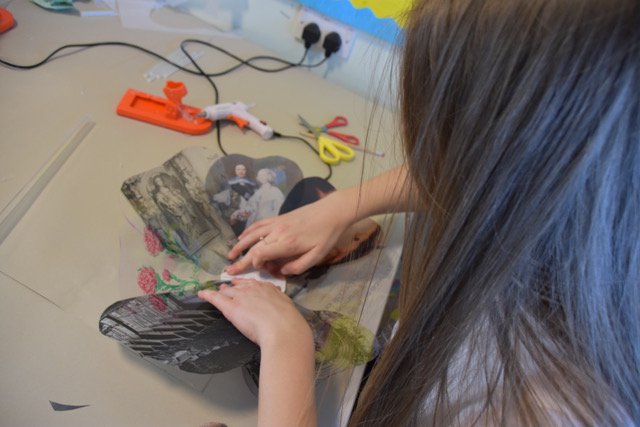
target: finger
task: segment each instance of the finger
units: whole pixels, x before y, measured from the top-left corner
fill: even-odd
[[[249,239],[245,237],[239,239],[237,243],[232,247],[227,256],[228,259],[235,259],[239,256],[246,250],[256,243],[253,239]]]
[[[301,274],[318,263],[322,258],[322,251],[317,247],[297,258],[284,264],[280,270],[282,275],[296,275]]]
[[[198,297],[210,303],[223,313],[224,316],[227,317],[227,313],[232,309],[233,300],[223,295],[216,291],[210,290],[202,290],[197,293]]]
[[[225,270],[228,274],[233,275],[239,274],[245,271],[252,265],[251,256],[248,254],[233,264],[227,267]]]
[[[277,261],[268,261],[264,263],[263,268],[266,271],[272,276],[279,279],[285,279],[285,276],[281,272],[281,267],[287,262],[283,260]]]
[[[270,244],[264,243],[259,245],[254,245],[244,257],[226,268],[226,273],[233,275],[239,274],[252,267],[260,270],[265,262],[276,260],[290,254],[288,251],[283,250],[281,244]]]
[[[227,297],[230,298],[234,298],[237,294],[237,290],[235,286],[233,286],[221,285],[218,292],[222,295]]]
[[[259,282],[254,279],[246,278],[233,278],[231,281],[236,289],[242,289],[247,287],[250,285],[256,284]]]
[[[271,243],[264,243],[255,245],[247,254],[250,258],[252,266],[256,269],[263,269],[263,267],[266,262],[273,261],[300,255],[306,251],[303,248],[299,247],[296,242],[290,240],[286,241],[279,241]]]
[[[249,234],[253,232],[254,230],[260,226],[260,222],[262,221],[258,221],[249,226],[244,229],[238,237],[238,239],[242,240],[244,238]]]
[[[255,230],[257,231],[246,234],[243,233],[239,238],[239,240],[233,248],[229,251],[228,256],[229,259],[235,259],[240,255],[247,249],[251,247],[261,240],[261,237],[265,236],[270,233],[266,228],[262,227],[257,229]]]
[[[249,234],[253,233],[254,231],[267,225],[273,220],[269,218],[261,220],[260,220],[252,224],[243,230],[243,232],[238,236],[239,240],[244,238]]]

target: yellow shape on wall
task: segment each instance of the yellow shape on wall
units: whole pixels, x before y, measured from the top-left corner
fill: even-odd
[[[349,0],[356,9],[368,8],[373,12],[376,17],[381,19],[388,18],[394,19],[400,26],[404,26],[404,13],[411,8],[414,0]]]

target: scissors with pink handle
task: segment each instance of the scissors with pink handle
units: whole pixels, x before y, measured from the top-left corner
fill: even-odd
[[[329,129],[346,126],[348,125],[348,119],[343,116],[336,116],[331,122],[321,126],[310,129],[313,132],[324,133],[343,142],[354,145],[359,145],[359,138],[352,135],[340,133]]]

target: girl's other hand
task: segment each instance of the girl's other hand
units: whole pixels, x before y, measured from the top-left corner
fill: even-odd
[[[313,343],[312,333],[308,324],[294,305],[291,299],[280,291],[274,284],[249,279],[233,279],[233,286],[221,285],[219,291],[209,290],[204,290],[197,292],[200,298],[209,302],[221,311],[224,316],[243,334],[262,348],[286,348],[288,344],[299,346]]]
[[[354,219],[354,209],[348,208],[349,204],[342,200],[340,192],[335,192],[313,203],[279,216],[258,221],[247,228],[239,237],[239,242],[230,250],[228,258],[235,259],[249,248],[249,250],[244,257],[225,269],[230,274],[240,274],[251,265],[256,269],[267,269],[273,273],[275,264],[282,275],[300,274],[322,261]]]
[[[216,306],[230,322],[248,338],[260,346],[260,359],[258,419],[258,426],[317,426],[314,390],[314,377],[315,371],[313,334],[308,324],[290,299],[271,283],[252,280],[235,279],[232,286],[221,285],[219,291],[205,290],[198,292],[198,296]]]

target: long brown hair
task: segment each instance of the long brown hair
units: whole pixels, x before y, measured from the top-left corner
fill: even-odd
[[[536,425],[564,423],[617,425],[640,420],[640,2],[632,0],[418,0],[408,19],[402,63],[400,97],[404,149],[411,185],[418,196],[407,225],[403,266],[399,330],[372,371],[351,421],[352,425],[402,426],[419,424],[448,425],[462,423]],[[481,404],[470,412],[461,405],[467,387],[481,387]],[[483,381],[465,383],[465,374]]]

